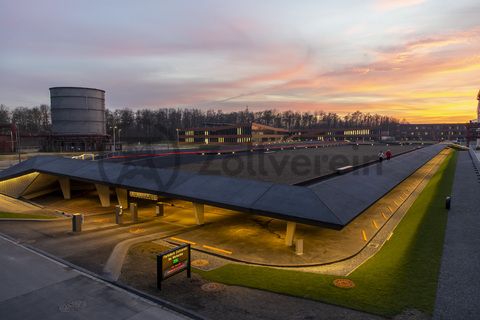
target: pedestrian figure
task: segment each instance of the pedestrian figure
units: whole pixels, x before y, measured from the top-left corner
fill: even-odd
[[[383,152],[384,151],[380,151],[378,154],[379,161],[382,162],[385,156]]]
[[[391,159],[392,155],[391,151],[389,150],[388,149],[386,153],[385,156],[386,154],[386,159],[389,160]]]

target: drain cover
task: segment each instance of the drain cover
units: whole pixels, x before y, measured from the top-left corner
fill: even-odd
[[[336,287],[343,288],[351,288],[355,287],[355,283],[352,280],[348,279],[335,279],[333,282],[333,283]]]
[[[206,292],[216,292],[220,291],[224,289],[224,285],[219,283],[211,282],[210,283],[206,283],[201,286],[201,289]]]
[[[59,306],[59,311],[62,312],[76,312],[86,307],[86,301],[82,300],[75,300],[70,302],[69,302]]]
[[[191,265],[195,267],[203,267],[209,265],[209,261],[205,259],[196,259],[191,262]]]

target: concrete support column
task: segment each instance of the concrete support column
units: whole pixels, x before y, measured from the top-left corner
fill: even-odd
[[[204,223],[204,205],[202,204],[197,203],[193,203],[195,215],[197,225],[203,225]]]
[[[288,246],[292,246],[293,244],[293,240],[295,235],[296,227],[296,223],[294,222],[287,222],[287,226],[285,240],[285,244]]]
[[[71,194],[70,179],[66,177],[61,177],[58,179],[60,186],[64,199],[71,199]]]
[[[124,208],[128,208],[128,192],[126,189],[120,188],[115,188],[116,193],[118,202],[119,206],[120,205]]]
[[[130,203],[130,211],[132,220],[134,223],[138,222],[138,208],[137,203]]]
[[[156,207],[156,214],[157,218],[159,216],[164,216],[164,203],[162,202],[157,202]]]
[[[102,207],[109,207],[110,205],[110,190],[109,186],[99,184],[95,184],[96,189],[99,196],[99,197]]]

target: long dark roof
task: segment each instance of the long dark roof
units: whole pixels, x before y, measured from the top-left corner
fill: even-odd
[[[378,165],[373,165],[309,186],[295,186],[221,176],[202,175],[173,169],[157,169],[110,162],[75,160],[61,157],[43,156],[31,158],[0,173],[0,181],[30,173],[37,172],[66,177],[87,182],[105,184],[130,190],[158,194],[191,201],[297,222],[316,225],[322,225],[334,228],[342,228],[385,194],[445,148],[445,145],[433,145],[397,157]]]

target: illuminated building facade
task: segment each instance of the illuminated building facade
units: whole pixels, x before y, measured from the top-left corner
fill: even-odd
[[[264,125],[256,123],[250,124],[243,124],[212,126],[205,126],[200,128],[178,129],[178,139],[179,143],[192,144],[234,144],[257,143],[268,143],[285,141],[289,135],[289,131],[284,129]]]
[[[296,141],[346,141],[344,140],[353,141],[372,141],[379,140],[380,136],[380,131],[374,129],[366,128],[350,128],[346,129],[326,128],[321,128],[317,129],[310,129],[300,130],[293,133],[292,139]]]
[[[392,132],[396,139],[400,141],[459,141],[464,142],[467,136],[467,125],[464,123],[452,123],[448,124],[401,124]]]

